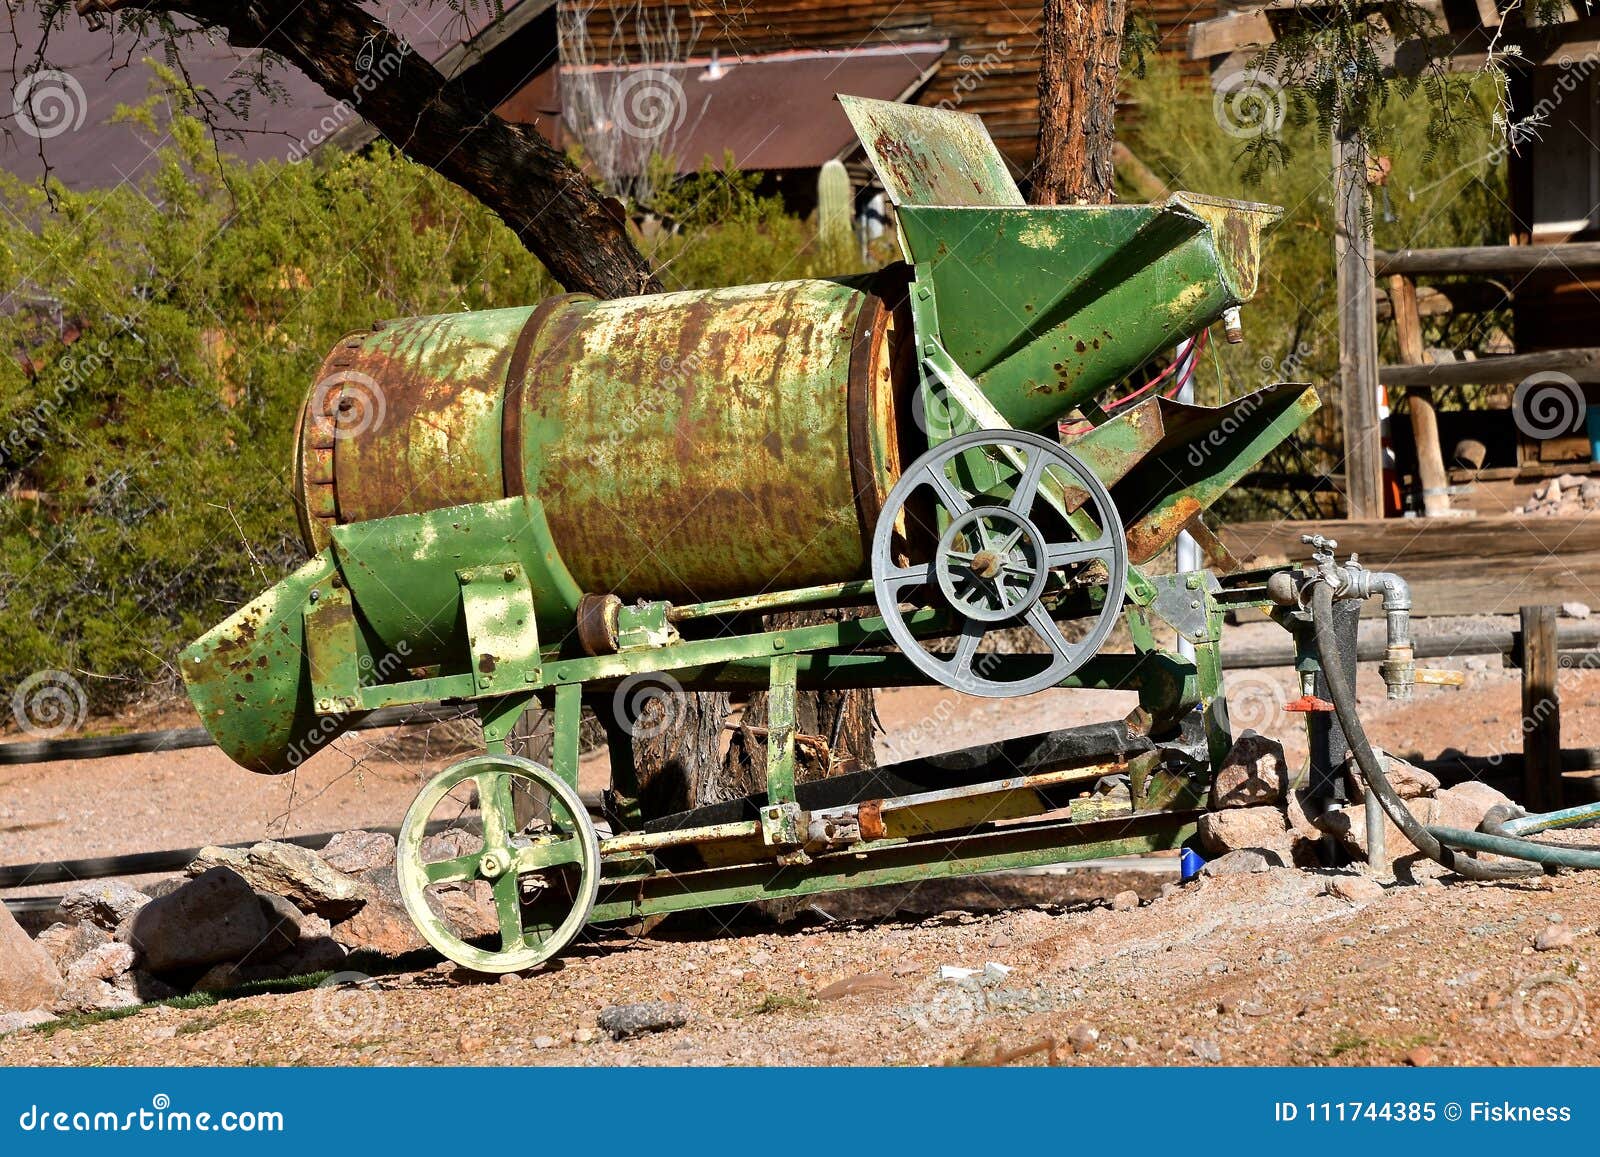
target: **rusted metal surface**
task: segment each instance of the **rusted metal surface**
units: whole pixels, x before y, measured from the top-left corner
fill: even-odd
[[[866,554],[851,472],[849,403],[852,345],[862,310],[881,308],[874,297],[834,282],[799,281],[603,302],[576,302],[554,310],[532,345],[521,414],[523,486],[542,498],[560,554],[584,590],[633,597],[697,600],[853,578],[864,570]]]
[[[618,615],[622,601],[611,594],[602,595],[586,594],[579,604],[577,614],[577,630],[579,641],[585,653],[592,656],[618,653]]]
[[[302,529],[312,550],[327,546],[331,526],[475,502],[493,501],[506,495],[501,467],[502,395],[516,336],[533,310],[519,308],[401,320],[341,341],[310,390],[300,423],[300,462],[296,490],[303,508]],[[327,468],[325,449],[331,439],[332,466]],[[328,517],[328,494],[332,494],[333,518]]]
[[[1025,203],[1002,157],[977,115],[848,96],[838,97],[889,196],[896,205],[946,205],[1020,206]]]

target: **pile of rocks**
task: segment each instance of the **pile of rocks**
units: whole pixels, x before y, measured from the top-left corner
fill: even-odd
[[[1235,743],[1213,783],[1211,810],[1202,816],[1197,829],[1203,850],[1214,858],[1205,869],[1211,874],[1258,870],[1273,866],[1320,866],[1319,843],[1331,836],[1354,862],[1365,864],[1367,856],[1364,788],[1358,772],[1354,779],[1355,798],[1346,805],[1313,818],[1305,812],[1301,792],[1293,790],[1281,743],[1248,730]],[[1482,783],[1468,782],[1444,790],[1434,775],[1394,756],[1386,756],[1388,780],[1419,821],[1474,831],[1491,808],[1512,803],[1505,795]],[[1424,857],[1386,817],[1384,850],[1390,860],[1385,873],[1408,884],[1445,874],[1445,869]]]
[[[1586,478],[1570,474],[1563,474],[1538,486],[1528,501],[1518,509],[1518,513],[1537,516],[1573,516],[1600,509],[1600,478]]]
[[[188,867],[184,876],[140,890],[112,880],[75,885],[62,899],[49,926],[32,940],[0,906],[0,1032],[46,1021],[61,1013],[125,1007],[196,991],[223,991],[244,983],[339,969],[349,952],[361,950],[392,957],[426,947],[403,907],[395,874],[396,841],[386,834],[355,830],[338,834],[320,853],[292,844],[265,840],[248,848],[206,847]],[[492,890],[465,886],[445,890],[439,902],[443,915],[471,933],[496,929]],[[474,837],[453,829],[431,837],[423,855],[438,859],[470,853]]]

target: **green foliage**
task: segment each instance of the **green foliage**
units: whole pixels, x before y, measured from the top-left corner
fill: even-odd
[[[323,357],[343,333],[381,317],[522,304],[554,292],[552,280],[492,214],[434,174],[378,148],[369,158],[336,158],[328,166],[219,163],[198,124],[180,114],[172,120],[174,142],[148,190],[54,191],[55,208],[40,189],[0,177],[0,272],[12,292],[0,322],[9,356],[0,365],[0,686],[12,687],[40,668],[74,671],[97,704],[113,703],[173,678],[176,649],[290,568],[302,556],[287,484],[294,417]]]
[[[1245,343],[1235,346],[1214,342],[1195,377],[1197,400],[1211,405],[1281,379],[1318,383],[1326,404],[1320,420],[1266,467],[1287,470],[1339,469],[1330,449],[1337,442],[1318,433],[1338,429],[1329,385],[1337,380],[1339,354],[1334,262],[1332,156],[1313,123],[1287,120],[1282,133],[1289,146],[1285,163],[1268,174],[1250,169],[1248,144],[1225,98],[1180,77],[1169,62],[1155,61],[1145,79],[1125,79],[1124,92],[1136,111],[1121,122],[1119,137],[1171,187],[1283,205],[1285,214],[1264,240],[1258,297],[1243,309]],[[1377,248],[1501,243],[1510,231],[1502,160],[1488,116],[1466,116],[1457,149],[1447,157],[1429,151],[1434,118],[1426,100],[1416,97],[1390,102],[1379,125],[1392,166],[1385,189],[1375,189],[1372,221]],[[1491,108],[1498,92],[1492,78],[1480,77],[1466,92],[1478,113]],[[1471,334],[1451,344],[1472,345]]]
[[[672,290],[704,288],[858,272],[861,264],[850,245],[844,254],[828,253],[808,223],[787,213],[780,198],[759,195],[762,174],[737,172],[729,157],[721,170],[704,163],[699,171],[669,184],[662,183],[651,208],[679,225],[679,232],[662,234],[646,246],[665,286]]]

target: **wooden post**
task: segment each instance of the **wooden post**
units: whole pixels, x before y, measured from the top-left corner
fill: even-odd
[[[1354,136],[1339,133],[1334,142],[1335,234],[1338,309],[1340,329],[1340,388],[1343,419],[1347,514],[1350,519],[1374,519],[1383,517],[1381,436],[1377,403],[1377,358],[1373,247],[1369,232],[1370,208],[1365,149]]]
[[[1405,392],[1418,462],[1418,474],[1423,493],[1424,513],[1430,517],[1449,514],[1451,507],[1446,473],[1439,438],[1436,413],[1428,390],[1412,386]],[[1396,273],[1389,277],[1390,300],[1396,329],[1401,360],[1410,365],[1424,365],[1425,357],[1415,283],[1410,276]]]
[[[1524,764],[1524,805],[1529,811],[1542,812],[1562,806],[1561,754],[1558,674],[1557,607],[1546,606],[1521,606],[1522,721]]]

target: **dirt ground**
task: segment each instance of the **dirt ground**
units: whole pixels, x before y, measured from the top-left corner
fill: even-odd
[[[241,998],[203,1009],[152,1008],[125,1019],[0,1038],[0,1064],[433,1063],[660,1064],[1046,1062],[1136,1064],[1597,1063],[1588,1010],[1600,955],[1600,879],[1575,875],[1515,884],[1396,888],[1365,908],[1323,894],[1324,879],[1291,870],[1199,881],[1159,899],[1174,876],[1172,859],[1129,862],[1126,870],[1078,870],[940,884],[816,902],[782,927],[749,913],[673,919],[642,939],[601,938],[570,950],[560,964],[511,983],[476,983],[428,960],[357,986]],[[351,737],[289,777],[269,779],[236,770],[214,749],[7,768],[0,812],[0,864],[103,855],[396,823],[421,779],[458,754],[450,734],[441,729],[411,735]],[[1412,703],[1387,702],[1372,667],[1363,668],[1360,695],[1373,739],[1400,754],[1517,751],[1521,738],[1518,682],[1495,661],[1432,661],[1469,671],[1463,690],[1420,690]],[[982,701],[924,688],[880,696],[880,760],[899,759],[1021,733],[1117,717],[1133,706],[1131,694],[1059,691],[1020,701]],[[1295,694],[1289,671],[1230,673],[1234,722],[1288,739],[1292,759],[1304,756],[1281,705]],[[596,1032],[595,1013],[609,1004],[658,999],[683,1002],[691,1017],[686,1027],[623,1043]],[[1561,685],[1564,746],[1600,746],[1600,672],[1564,672]],[[980,969],[991,960],[1011,969],[984,984],[939,981],[940,965]],[[1578,933],[1572,946],[1535,953],[1533,938],[1554,920]],[[1270,623],[1232,630],[1230,644],[1266,643],[1282,636]],[[1131,887],[1145,906],[1114,912],[1104,900]],[[603,758],[586,761],[584,787],[601,786]],[[6,896],[59,892],[56,885],[6,892]]]

